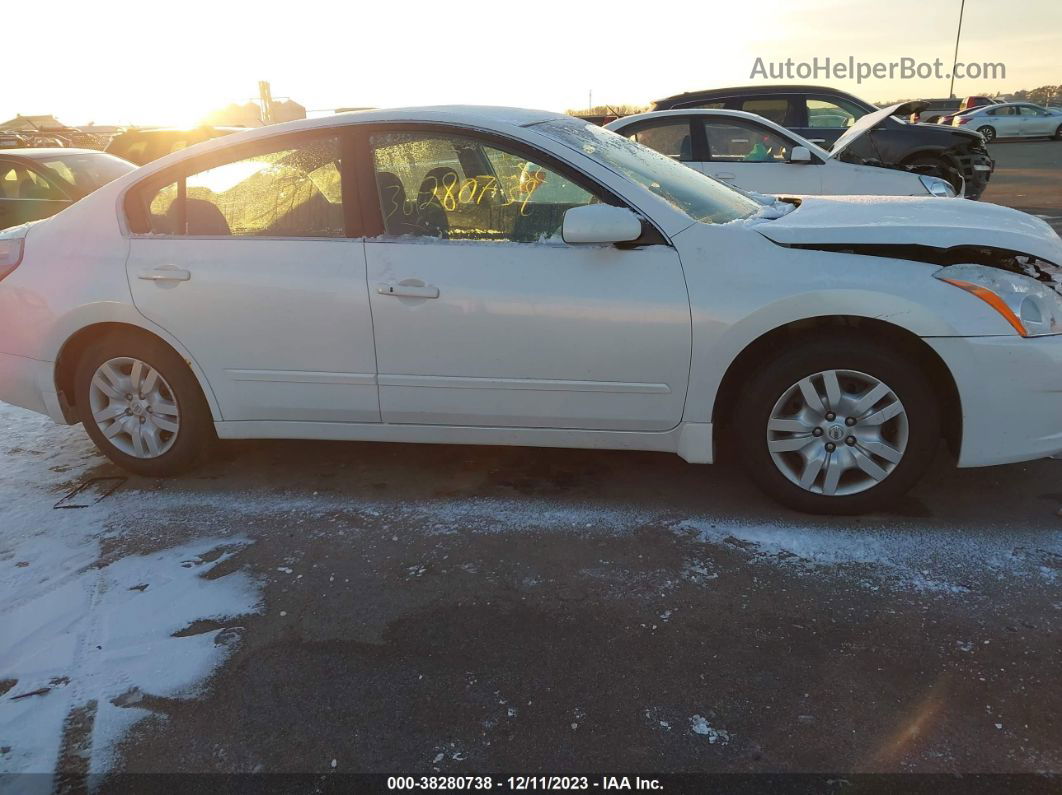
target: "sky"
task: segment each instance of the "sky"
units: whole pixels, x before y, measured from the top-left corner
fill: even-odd
[[[498,104],[560,110],[604,103],[642,104],[680,91],[769,81],[750,78],[756,58],[772,61],[821,59],[879,61],[952,59],[960,0],[754,0],[745,3],[707,1],[662,3],[539,0],[525,4],[502,0],[371,2],[184,0],[180,3],[111,0],[103,7],[78,0],[50,0],[48,4],[14,3],[4,11],[6,69],[0,79],[0,120],[21,114],[53,114],[68,124],[194,124],[213,109],[254,98],[259,80],[270,80],[274,97],[292,97],[312,111],[348,107],[382,107],[423,104]],[[1062,0],[967,0],[959,61],[1004,63],[1006,78],[957,80],[955,94],[1006,92],[1062,82]],[[948,96],[947,80],[824,80],[797,81],[833,85],[871,101]]]

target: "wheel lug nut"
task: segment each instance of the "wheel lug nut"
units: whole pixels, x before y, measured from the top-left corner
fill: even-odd
[[[829,452],[833,452],[836,448],[835,444],[831,442],[827,442],[825,446],[826,451]]]
[[[830,411],[825,414],[825,419],[828,421],[832,421],[834,420],[836,416],[834,412]]]
[[[856,443],[856,440],[854,436],[848,436],[845,441],[847,445],[852,446]]]
[[[845,421],[845,424],[850,427],[855,425],[857,420],[853,417],[847,417]]]
[[[821,437],[823,434],[823,430],[820,428],[814,428],[812,432],[813,436],[817,437]]]

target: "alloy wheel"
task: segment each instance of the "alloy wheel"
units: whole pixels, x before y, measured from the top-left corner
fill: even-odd
[[[106,361],[97,368],[89,388],[89,400],[93,421],[112,445],[125,454],[140,459],[158,458],[169,450],[176,440],[180,429],[180,416],[178,407],[171,387],[158,371],[138,358],[118,357]]]
[[[852,370],[825,370],[803,378],[784,392],[771,411],[767,427],[767,447],[774,464],[787,479],[807,491],[828,496],[842,496],[860,493],[874,487],[891,474],[904,457],[909,435],[908,416],[901,401],[888,385],[868,374]]]

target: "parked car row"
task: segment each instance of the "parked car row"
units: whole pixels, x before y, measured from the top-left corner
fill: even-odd
[[[974,131],[937,125],[907,124],[900,117],[921,109],[922,103],[904,103],[882,110],[846,92],[817,86],[787,85],[759,85],[743,88],[718,89],[683,94],[655,101],[653,111],[676,109],[715,109],[738,110],[757,114],[825,149],[831,149],[844,135],[849,139],[844,151],[834,157],[850,164],[889,168],[933,176],[947,180],[959,195],[976,200],[984,192],[995,166],[982,137]],[[855,140],[846,134],[866,116],[874,119]]]
[[[0,399],[84,428],[105,455],[131,472],[161,477],[195,465],[217,437],[332,439],[636,449],[674,452],[690,462],[711,463],[726,446],[765,492],[797,510],[851,514],[890,504],[919,479],[945,440],[963,468],[1021,461],[1062,452],[1062,240],[1043,220],[1000,206],[926,196],[773,198],[743,192],[680,161],[685,134],[702,165],[726,149],[743,166],[749,153],[771,157],[774,143],[708,129],[716,114],[678,110],[678,159],[622,135],[567,115],[508,108],[436,107],[354,113],[277,125],[211,140],[120,176],[50,219],[0,232]],[[838,156],[884,129],[868,115],[837,142]],[[802,147],[822,163],[767,163],[764,168],[837,170],[810,140]],[[783,140],[779,125],[761,128]],[[763,124],[743,113],[732,120]]]

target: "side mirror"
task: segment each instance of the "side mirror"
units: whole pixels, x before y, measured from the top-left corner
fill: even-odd
[[[594,243],[598,244],[630,242],[639,238],[642,233],[642,224],[638,216],[630,209],[601,204],[573,207],[566,211],[563,218],[562,235],[565,243]]]
[[[790,163],[805,164],[813,162],[810,150],[808,148],[801,146],[796,146],[792,148],[789,160]]]

